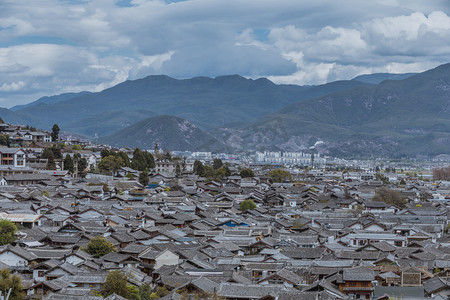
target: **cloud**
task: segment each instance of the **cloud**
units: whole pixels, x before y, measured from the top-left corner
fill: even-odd
[[[0,91],[9,92],[14,91],[18,91],[25,87],[25,83],[22,81],[18,81],[20,82],[13,82],[9,84],[5,83],[0,87]]]
[[[83,90],[98,91],[128,79],[134,79],[153,74],[165,74],[179,78],[236,74],[252,77],[266,76],[278,83],[317,84],[333,80],[348,79],[363,73],[380,72],[419,72],[450,60],[450,8],[444,0],[386,0],[370,1],[350,0],[334,1],[328,0],[306,1],[282,0],[231,0],[227,1],[193,0],[180,1],[140,0],[125,1],[107,0],[60,1],[56,0],[17,1],[7,0],[0,3],[0,88],[0,98],[12,100],[1,101],[0,105],[10,106],[34,100],[36,96]]]

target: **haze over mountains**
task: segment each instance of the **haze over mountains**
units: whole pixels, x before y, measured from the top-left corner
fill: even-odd
[[[139,80],[127,81],[98,93],[86,93],[48,97],[23,106],[0,110],[0,115],[5,121],[25,123],[41,128],[48,129],[56,122],[63,130],[92,137],[96,134],[112,145],[151,148],[155,139],[164,147],[174,150],[201,150],[224,151],[271,150],[300,151],[311,148],[317,141],[324,141],[315,151],[340,156],[391,156],[396,157],[450,153],[450,63],[419,74],[376,74],[360,76],[352,80],[334,82],[318,86],[277,85],[264,78],[253,80],[236,75],[213,78],[203,77],[181,80],[174,79],[167,76],[150,76]]]

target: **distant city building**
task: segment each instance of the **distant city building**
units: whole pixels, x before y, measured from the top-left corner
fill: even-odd
[[[319,154],[315,154],[300,152],[277,152],[266,151],[262,152],[256,152],[255,158],[256,162],[277,163],[284,164],[301,165],[322,164],[326,163],[326,159]]]
[[[204,161],[212,160],[212,153],[210,152],[192,152],[191,157],[192,159],[199,160],[206,160]]]

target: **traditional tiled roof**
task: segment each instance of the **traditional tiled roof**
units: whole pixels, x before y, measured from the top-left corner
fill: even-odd
[[[343,280],[346,281],[370,281],[374,280],[374,271],[368,268],[364,267],[356,267],[358,268],[344,269],[343,272]]]

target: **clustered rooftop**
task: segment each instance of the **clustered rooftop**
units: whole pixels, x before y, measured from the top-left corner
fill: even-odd
[[[147,284],[153,289],[164,287],[169,293],[160,299],[181,299],[187,295],[206,298],[216,296],[222,299],[331,299],[367,298],[386,299],[400,295],[421,298],[445,299],[450,292],[448,273],[450,266],[450,246],[447,232],[448,210],[445,201],[434,201],[423,195],[438,195],[443,200],[450,195],[450,185],[445,182],[428,182],[406,177],[402,186],[370,180],[337,178],[331,179],[324,174],[309,173],[298,183],[273,183],[263,169],[255,170],[255,177],[241,178],[237,170],[220,182],[196,176],[190,169],[177,176],[172,172],[154,170],[149,176],[150,186],[142,186],[137,179],[139,172],[127,167],[119,169],[110,176],[89,174],[83,178],[72,177],[69,171],[34,170],[25,164],[0,166],[3,176],[0,181],[0,218],[10,220],[20,227],[15,243],[0,247],[0,269],[7,268],[22,278],[24,293],[30,297],[45,295],[43,299],[102,299],[92,294],[92,290],[102,291],[109,271],[118,270],[126,274],[130,285],[141,286]],[[101,235],[118,249],[96,259],[84,250],[90,240]],[[370,200],[377,190],[383,187],[395,189],[406,198],[405,207]],[[0,152],[13,157],[15,163],[30,153],[22,149],[2,148]],[[79,151],[89,162],[95,164],[100,158],[95,152]],[[239,204],[250,198],[257,208],[241,211]],[[109,299],[122,299],[116,295]],[[175,182],[178,188],[171,190]]]

